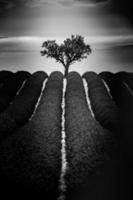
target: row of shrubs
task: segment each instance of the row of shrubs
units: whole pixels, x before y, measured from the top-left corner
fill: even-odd
[[[26,79],[30,77],[30,73],[23,71],[21,71],[14,73],[7,71],[1,71],[0,74],[0,112],[4,111],[8,106],[14,99],[18,91],[21,87],[23,83]],[[86,78],[89,82],[90,86],[88,84],[88,88],[90,88],[92,84],[91,83],[92,81],[94,85],[93,90],[90,90],[90,97],[97,93],[97,97],[98,95],[97,91],[98,92],[99,91],[100,96],[105,98],[105,95],[107,98],[107,92],[105,88],[103,86],[103,84],[100,84],[101,81],[100,79],[104,79],[106,83],[106,79],[108,79],[107,82],[108,82],[113,74],[114,73],[108,72],[103,72],[98,76],[97,74],[97,78],[96,80],[96,75],[94,72],[89,72],[85,74],[84,74],[82,78]],[[133,83],[132,79],[133,75],[132,73],[123,72],[119,72],[118,74],[117,72],[115,76],[118,80],[118,78],[122,80],[132,89],[133,87]],[[94,110],[94,112],[97,112],[95,106],[92,106]],[[112,91],[115,91],[115,85],[114,88],[112,88]],[[110,107],[112,106],[112,102],[107,105],[111,104],[110,105]],[[95,89],[95,84],[96,86],[96,88],[99,88],[100,89],[97,89]],[[100,88],[103,88],[104,89],[101,89]],[[96,104],[93,102],[92,102],[92,103]],[[88,78],[86,77],[89,76]],[[100,87],[99,84],[101,85]],[[108,99],[110,102],[109,98]],[[107,106],[106,107],[108,110]],[[95,76],[93,75],[95,74]],[[109,82],[108,84],[110,84]],[[112,87],[114,86],[110,86]],[[105,94],[106,92],[106,96]],[[99,102],[101,102],[100,100]],[[88,74],[90,75],[87,75]],[[108,125],[107,126],[108,128]]]
[[[120,122],[120,140],[122,145],[122,149],[124,161],[123,161],[125,169],[126,174],[125,178],[125,182],[128,183],[132,182],[133,176],[132,168],[133,168],[133,121],[133,91],[132,93],[133,85],[133,74],[130,73],[130,74],[122,72],[122,73],[115,74],[104,72],[106,73],[101,73],[101,75],[100,76],[105,80],[108,85],[110,89],[111,94],[116,103],[120,109],[120,117],[121,115]],[[129,189],[129,195],[133,194],[132,193],[132,189]],[[128,188],[132,187],[131,186],[129,183]]]
[[[1,188],[5,197],[6,191],[10,191],[10,195],[17,197],[16,190],[20,192],[21,196],[20,198],[25,197],[31,198],[31,197],[51,199],[57,199],[58,194],[59,180],[61,168],[61,111],[62,94],[63,82],[63,75],[59,72],[55,72],[50,75],[49,79],[46,83],[45,89],[42,94],[42,97],[38,106],[35,114],[32,118],[27,124],[3,141],[0,146],[0,181],[3,185]],[[37,74],[40,76],[38,78],[44,79],[45,75],[41,74]],[[30,100],[29,102],[27,106],[30,106]],[[36,80],[36,88],[38,84]],[[26,98],[29,98],[28,93]]]
[[[3,82],[3,83],[0,88],[0,112],[4,111],[7,107],[11,101],[13,101],[14,98],[17,92],[21,87],[23,83],[30,75],[28,72],[18,72],[14,74],[9,78],[4,81]]]
[[[96,73],[92,72],[88,72],[84,74],[83,79],[84,77],[87,82],[88,86],[88,95],[90,99],[92,108],[96,118],[101,124],[104,127],[114,132],[117,132],[119,128],[120,124],[118,123],[120,122],[119,117],[119,112],[118,108],[114,102],[111,98],[102,80]]]
[[[95,114],[97,120],[104,126],[110,129],[110,130],[114,130],[117,129],[118,125],[118,112],[114,102],[111,100],[103,83],[101,79],[105,80],[111,89],[111,93],[116,91],[116,85],[112,86],[112,85],[113,84],[108,82],[111,81],[111,74],[112,76],[114,75],[110,72],[102,72],[99,76],[95,73],[93,72],[89,72],[85,74],[84,74],[82,78],[84,78],[87,80],[89,89],[88,94],[91,101],[93,111]],[[21,71],[14,73],[7,71],[1,71],[0,74],[0,112],[2,112],[8,107],[11,102],[13,102],[16,95],[18,91],[21,87],[24,81],[30,77],[31,75],[27,72]],[[132,79],[133,75],[132,73],[122,72],[115,74],[115,77],[120,79],[124,81],[132,90],[133,87],[133,83]],[[113,98],[118,106],[119,106],[114,94],[113,93]],[[122,100],[123,99],[119,100],[119,104],[120,104]]]
[[[112,193],[112,189],[116,180],[113,180],[111,187],[107,186],[110,182],[109,174],[114,177],[116,175],[113,170],[116,170],[118,166],[114,161],[118,159],[117,155],[117,151],[115,148],[116,141],[115,140],[110,132],[102,128],[100,124],[92,117],[91,112],[88,108],[84,90],[82,78],[79,74],[75,72],[70,72],[67,78],[66,101],[66,111],[65,115],[66,123],[65,121],[66,131],[66,143],[67,159],[69,164],[68,169],[66,176],[67,186],[67,199],[85,199],[87,194],[90,199],[103,199],[104,195],[105,199],[112,199],[114,192],[110,198],[107,195]],[[114,168],[111,167],[114,165]]]
[[[0,71],[0,84],[3,84],[4,81],[12,77],[13,76],[13,72],[9,71]]]
[[[34,110],[35,105],[40,95],[41,90],[43,82],[46,79],[47,75],[43,72],[36,72],[36,73],[29,77],[25,83],[22,89],[19,93],[14,99],[14,100],[8,107],[4,112],[0,113],[0,140],[1,140],[9,135],[13,132],[18,128],[27,122],[32,114]],[[22,75],[22,73],[19,74]],[[14,85],[16,82],[15,80],[15,82]]]
[[[110,92],[118,107],[120,111],[121,119],[124,123],[125,127],[128,128],[128,126],[126,126],[125,122],[128,122],[130,125],[130,129],[132,125],[133,106],[133,93],[131,87],[131,85],[128,85],[128,84],[121,74],[114,74],[110,73],[110,74],[105,72],[100,74],[101,78],[103,78],[109,87],[110,88]],[[133,128],[132,129],[133,131]]]
[[[30,121],[29,120],[34,110],[37,101],[40,95],[44,81],[46,81],[47,75],[43,72],[37,72],[32,75],[27,74],[23,80],[21,78],[21,84],[17,84],[19,80],[13,78],[14,74],[7,78],[0,85],[1,89],[8,85],[12,85],[10,90],[12,95],[12,103],[7,105],[5,111],[0,113],[0,137],[1,141],[0,150],[0,186],[2,183],[1,192],[5,195],[8,190],[12,196],[16,195],[16,189],[21,193],[23,198],[28,195],[39,195],[43,194],[43,198],[48,195],[47,199],[55,199],[58,195],[59,180],[61,169],[61,117],[62,111],[61,107],[63,84],[63,75],[59,72],[52,73],[49,77],[42,95],[40,102],[34,115]],[[111,191],[117,187],[115,186],[120,186],[118,182],[120,175],[119,169],[121,164],[117,140],[112,132],[118,131],[119,118],[118,107],[122,113],[126,113],[127,109],[131,114],[132,95],[128,88],[123,84],[122,80],[123,75],[119,74],[114,74],[107,72],[102,73],[98,76],[95,72],[87,72],[82,78],[77,72],[71,72],[67,77],[67,85],[65,99],[66,105],[65,114],[66,144],[67,160],[69,164],[66,176],[67,188],[67,199],[71,200],[75,199],[77,200],[86,195],[91,199],[115,199],[116,193]],[[123,132],[124,141],[126,145],[126,149],[125,154],[129,156],[133,153],[128,154],[132,148],[132,138],[131,133],[128,129],[128,133],[125,137]],[[88,84],[88,93],[96,119],[92,115],[87,103],[83,82],[84,77]],[[110,92],[117,105],[112,101],[103,83],[102,78],[110,88]],[[25,83],[17,95],[17,93],[25,79]],[[125,114],[124,120],[129,118]],[[20,86],[16,89],[15,83]],[[130,83],[124,79],[127,85]],[[126,123],[128,126],[128,119]],[[6,89],[8,95],[8,89]]]
[[[117,105],[121,110],[125,109],[126,110],[125,106],[129,106],[129,100],[130,102],[131,100],[130,105],[131,107],[131,102],[132,102],[131,99],[132,95],[131,92],[128,91],[133,89],[132,88],[131,84],[129,84],[129,80],[131,83],[131,78],[132,74],[129,74],[128,78],[123,75],[127,75],[127,73],[123,74],[124,73],[119,73],[115,74],[108,72],[104,72],[100,74],[100,76],[107,84],[110,90],[110,92],[113,98]],[[132,79],[133,81],[133,76]],[[127,88],[126,86],[127,84]]]

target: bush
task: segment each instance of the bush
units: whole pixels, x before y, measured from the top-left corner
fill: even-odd
[[[114,100],[119,108],[120,109],[126,108],[125,107],[129,105],[125,102],[127,102],[127,98],[130,102],[131,100],[130,101],[131,97],[131,93],[130,95],[129,92],[127,88],[122,81],[120,76],[117,75],[119,74],[114,74],[104,73],[106,74],[101,73],[100,76],[107,84],[110,90],[110,92]],[[124,104],[124,107],[123,106]]]
[[[10,78],[3,82],[3,86],[0,89],[0,112],[4,111],[7,107],[12,100],[13,102],[14,97],[15,97],[17,92],[21,87],[24,81],[25,80],[31,75],[27,72],[25,72],[21,71],[23,72],[18,72],[16,73]]]
[[[101,72],[99,75],[103,80],[108,81],[113,77],[113,73],[112,72],[104,71],[105,72]]]
[[[13,73],[9,71],[7,71],[3,70],[5,71],[0,71],[0,84],[1,84],[6,80],[9,78],[11,78],[13,75]]]
[[[122,150],[125,166],[126,178],[126,182],[131,182],[132,180],[133,175],[132,171],[133,165],[133,159],[132,161],[133,155],[133,114],[133,95],[132,90],[129,89],[127,85],[124,84],[122,79],[120,76],[120,74],[116,74],[115,76],[114,74],[114,79],[113,79],[111,87],[112,87],[112,93],[116,102],[120,109],[121,113],[121,127],[120,125],[121,132],[121,136],[120,140],[123,148]],[[132,192],[132,190],[130,190],[130,195]],[[129,78],[127,77],[128,81],[130,78],[130,75]],[[131,185],[130,186],[131,188]]]
[[[113,177],[115,176],[113,171],[116,167],[115,158],[119,160],[117,156],[117,151],[115,145],[116,143],[112,135],[109,131],[103,129],[100,125],[92,116],[87,104],[82,79],[79,74],[75,72],[70,72],[67,78],[66,103],[66,112],[65,116],[66,122],[65,121],[66,131],[66,141],[67,159],[69,164],[67,173],[66,177],[67,185],[67,199],[84,199],[85,192],[87,192],[89,199],[101,199],[105,196],[106,200],[108,196],[105,191],[111,192],[114,185],[113,185],[116,180],[113,180],[111,187],[106,186],[110,183],[109,173]],[[114,163],[114,169],[112,167]],[[100,189],[98,188],[100,184]]]
[[[116,132],[119,130],[120,123],[119,112],[117,107],[114,102],[109,95],[105,86],[103,82],[99,76],[96,73],[92,72],[88,72],[83,75],[84,76],[82,77],[86,79],[88,86],[88,95],[90,99],[92,108],[94,112],[96,119],[100,122],[103,127]]]
[[[115,74],[117,75],[116,76],[121,79],[121,81],[125,82],[131,89],[132,91],[133,89],[133,74],[128,72],[119,72]]]
[[[57,199],[60,173],[61,167],[61,111],[62,94],[63,76],[60,72],[55,72],[50,75],[44,91],[39,105],[33,118],[22,128],[16,132],[4,141],[3,142],[0,147],[0,182],[5,183],[1,191],[10,191],[14,196],[16,193],[16,187],[15,183],[17,182],[17,190],[21,192],[21,195],[29,196],[30,197],[35,195],[38,198],[42,198],[41,193],[44,198],[51,199]],[[10,180],[10,184],[8,185],[9,181],[6,180]]]
[[[2,139],[4,138],[13,132],[18,128],[28,121],[34,111],[35,105],[40,95],[43,82],[47,76],[44,72],[37,72],[28,78],[24,86],[20,92],[19,95],[16,96],[12,104],[10,104],[8,108],[4,112],[0,114],[0,139]]]
[[[125,162],[127,166],[127,170],[130,172],[130,176],[132,172],[129,169],[128,161],[131,165],[130,167],[132,168],[133,167],[133,163],[131,164],[132,160],[131,158],[133,155],[132,151],[133,152],[132,148],[133,144],[133,138],[132,134],[133,130],[133,122],[132,118],[133,114],[133,96],[129,89],[128,88],[123,82],[121,78],[120,74],[116,74],[109,77],[108,78],[104,77],[106,81],[110,88],[110,91],[114,99],[120,110],[121,115],[121,122],[120,126],[121,134],[119,139],[123,146],[123,152],[126,160]]]

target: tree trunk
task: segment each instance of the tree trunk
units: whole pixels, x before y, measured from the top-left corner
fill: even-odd
[[[67,66],[65,66],[65,72],[64,77],[67,77],[69,70],[69,65]]]

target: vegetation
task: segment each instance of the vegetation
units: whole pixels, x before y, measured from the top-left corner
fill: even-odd
[[[112,85],[114,77],[114,74],[112,72],[104,71],[105,72],[101,72],[99,75],[102,80],[104,80],[108,87],[109,87],[111,95],[112,97],[112,91],[111,90],[112,86],[110,89],[111,84]]]
[[[68,172],[66,176],[67,184],[67,195],[68,195],[67,199],[84,199],[86,194],[85,192],[88,192],[88,197],[91,199],[103,199],[103,195],[107,200],[108,194],[111,194],[110,187],[106,187],[110,181],[108,178],[108,174],[114,175],[111,167],[115,156],[111,158],[112,155],[117,153],[114,149],[114,143],[111,134],[107,131],[102,128],[95,120],[92,116],[87,104],[82,79],[79,74],[75,73],[76,72],[72,72],[68,74],[67,81],[68,79],[66,94],[66,113],[65,117],[66,121],[66,143],[67,157],[69,165]],[[105,187],[108,192],[105,195]],[[111,188],[115,185],[113,181]],[[100,194],[99,191],[99,183],[100,185]],[[106,174],[106,166],[108,172]],[[81,192],[83,188],[83,193]],[[104,176],[102,173],[103,170]]]
[[[120,131],[121,129],[119,141],[121,142],[122,148],[122,155],[124,160],[125,166],[124,166],[126,174],[126,182],[131,182],[133,175],[132,169],[133,167],[133,159],[132,161],[133,155],[133,116],[133,96],[131,88],[130,90],[131,82],[129,82],[129,80],[131,81],[130,77],[133,75],[131,73],[127,83],[126,80],[123,81],[123,77],[124,79],[126,78],[121,76],[123,75],[119,73],[117,74],[115,74],[109,77],[110,76],[107,77],[104,73],[104,77],[110,88],[111,93],[114,99],[120,110],[121,116],[121,122]],[[129,190],[129,193],[132,194],[132,190]],[[126,86],[125,84],[124,82],[126,82]]]
[[[54,58],[55,60],[63,65],[65,69],[65,78],[68,74],[68,73],[70,65],[71,65],[77,61],[81,61],[83,59],[87,58],[87,56],[91,53],[91,49],[90,46],[85,44],[84,39],[82,36],[78,35],[74,36],[73,34],[71,37],[72,38],[66,38],[68,39],[64,40],[63,44],[59,45],[57,44],[55,40],[48,40],[44,42],[42,46],[44,49],[45,50],[41,51],[42,56],[46,56],[48,58]]]
[[[15,197],[16,193],[16,188],[21,193],[21,197],[29,197],[34,196],[37,198],[46,198],[49,200],[53,199],[57,199],[58,193],[59,180],[61,167],[61,111],[62,94],[63,76],[60,72],[55,72],[50,75],[44,91],[39,105],[33,118],[27,124],[5,140],[0,147],[0,182],[6,186],[2,188],[2,191],[10,191]],[[8,185],[8,181],[9,180],[13,183]]]
[[[11,78],[13,75],[13,73],[9,71],[7,71],[3,70],[5,71],[0,71],[0,84],[1,84],[6,80],[9,78]]]
[[[28,121],[32,114],[34,110],[35,105],[39,97],[44,79],[48,76],[43,72],[37,72],[28,78],[24,86],[20,92],[15,98],[13,102],[8,107],[5,111],[0,114],[0,139],[1,141],[4,137],[5,138],[12,133],[18,128]]]
[[[117,107],[116,105],[109,95],[105,86],[103,82],[99,76],[96,73],[92,72],[88,72],[83,75],[84,76],[82,77],[86,79],[88,86],[88,95],[90,99],[92,108],[95,114],[96,119],[100,122],[103,127],[108,129],[114,132],[114,131],[117,132],[119,128],[120,124],[119,112]]]
[[[5,81],[4,82],[1,88],[0,89],[0,112],[4,111],[6,109],[10,102],[12,102],[16,95],[18,91],[21,87],[23,83],[30,75],[28,72],[27,72],[22,71],[18,72],[11,76],[11,78],[10,78]]]
[[[105,81],[108,86],[110,90],[111,95],[113,99],[119,108],[122,109],[123,105],[123,101],[126,97],[125,98],[125,94],[128,94],[128,90],[127,89],[123,83],[121,79],[122,78],[117,75],[113,74],[109,72],[104,72],[100,74],[100,77]]]
[[[116,73],[117,78],[118,77],[124,82],[131,88],[132,91],[133,89],[133,74],[129,72],[120,72]]]
[[[133,143],[133,135],[132,137],[133,127],[132,119],[133,113],[133,97],[131,88],[128,88],[133,81],[128,82],[127,75],[119,73],[115,74],[108,72],[102,72],[99,76],[93,72],[89,72],[83,75],[88,84],[88,92],[96,119],[92,115],[87,102],[82,78],[77,72],[72,72],[67,75],[67,88],[65,98],[65,120],[66,142],[66,147],[68,166],[68,170],[65,177],[67,185],[66,198],[70,200],[77,199],[94,199],[96,200],[103,199],[103,200],[121,199],[117,192],[123,194],[124,192],[120,190],[123,176],[123,172],[129,173],[128,179],[132,180],[133,173],[132,172],[133,165],[132,161],[133,153],[132,149]],[[59,181],[61,169],[61,120],[62,108],[61,108],[63,84],[63,75],[59,72],[54,72],[49,76],[39,104],[33,117],[29,120],[32,114],[41,91],[43,82],[48,76],[43,72],[37,72],[32,75],[24,72],[18,72],[5,80],[1,86],[1,98],[9,99],[6,109],[0,115],[0,174],[1,196],[8,197],[9,193],[11,197],[18,198],[18,193],[21,194],[21,199],[34,197],[39,198],[55,199],[59,196],[58,192]],[[101,78],[106,82],[109,87],[113,99],[119,108],[121,113],[121,129],[119,138],[114,138],[114,132],[116,123],[117,109],[106,89]],[[22,89],[17,93],[25,79],[26,81]]]

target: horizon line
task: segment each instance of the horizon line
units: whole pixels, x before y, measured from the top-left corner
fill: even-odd
[[[116,46],[119,45],[119,46],[124,45],[133,45],[133,35],[131,34],[127,35],[110,35],[88,36],[83,36],[86,43],[94,45],[100,44],[103,45],[112,45]],[[58,37],[34,36],[4,36],[0,37],[0,43],[13,43],[17,42],[26,43],[26,42],[28,43],[33,42],[37,44],[43,43],[46,40],[54,40],[58,43],[61,44],[66,38],[70,38],[68,37]]]

